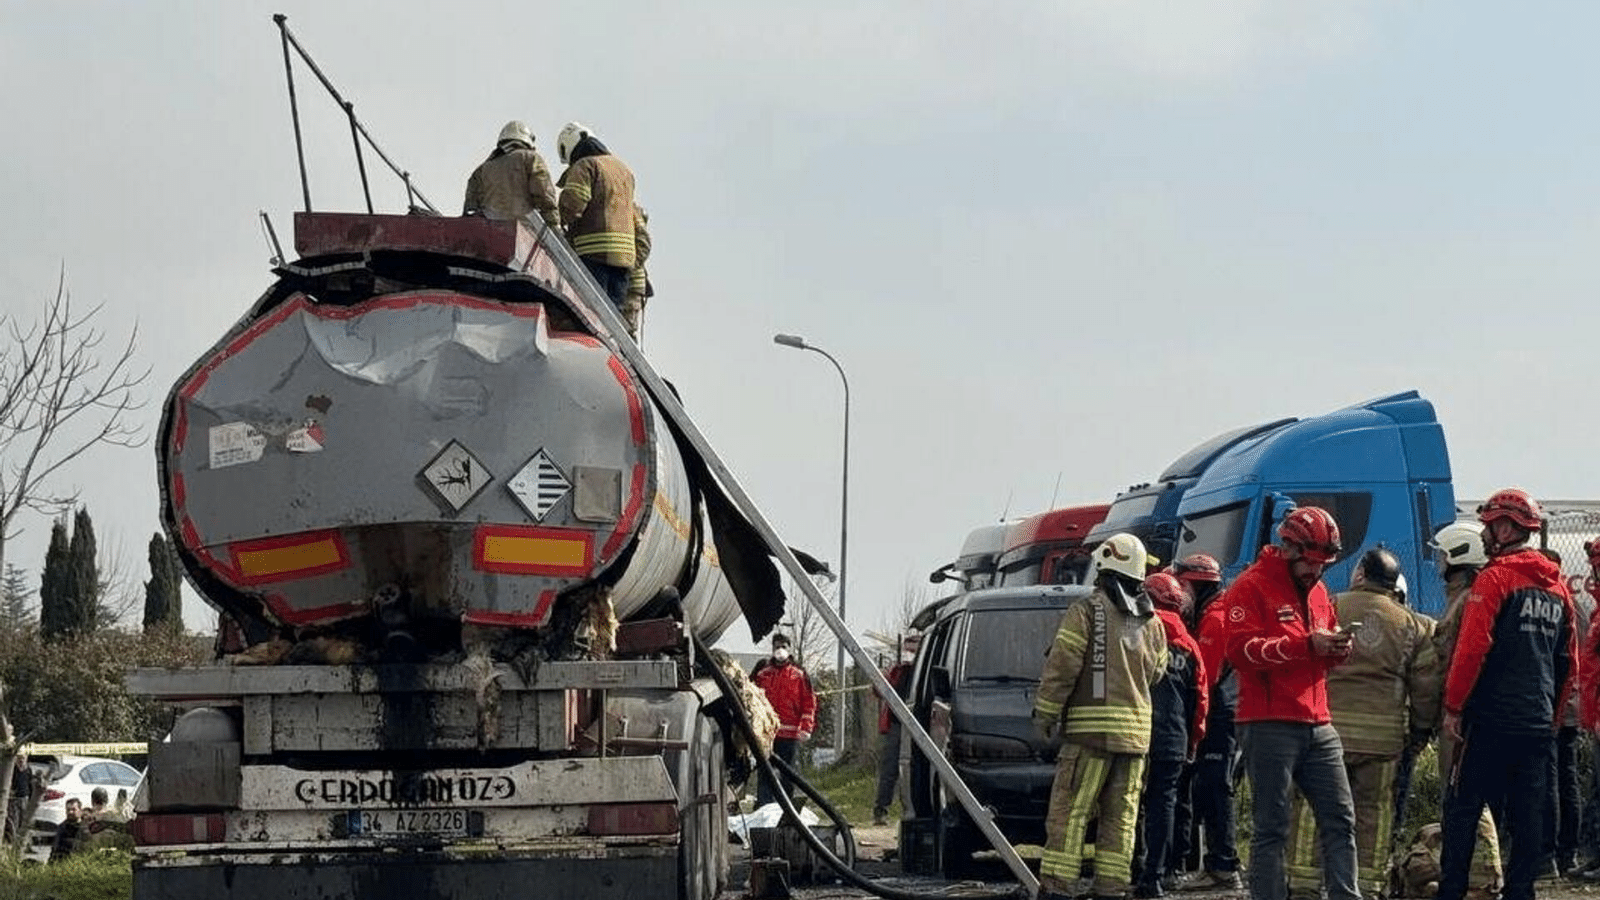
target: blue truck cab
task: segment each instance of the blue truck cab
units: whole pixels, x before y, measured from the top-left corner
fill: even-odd
[[[1211,464],[1230,448],[1245,440],[1268,433],[1296,421],[1293,417],[1231,430],[1218,435],[1196,446],[1171,463],[1152,483],[1137,484],[1117,495],[1105,517],[1084,539],[1084,547],[1092,547],[1114,534],[1129,533],[1139,538],[1163,566],[1172,561],[1178,537],[1179,505],[1189,489],[1196,484]]]
[[[1296,505],[1316,505],[1329,511],[1339,523],[1344,553],[1324,574],[1324,583],[1334,592],[1346,589],[1354,564],[1365,550],[1382,543],[1398,555],[1410,589],[1409,606],[1436,617],[1444,608],[1444,587],[1426,549],[1434,531],[1455,519],[1455,502],[1445,438],[1432,404],[1415,391],[1406,391],[1288,424],[1240,441],[1218,456],[1179,502],[1178,556],[1201,551],[1215,556],[1222,565],[1225,582],[1238,575],[1275,536],[1275,527]]]

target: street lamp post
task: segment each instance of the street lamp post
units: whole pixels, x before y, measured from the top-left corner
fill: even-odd
[[[838,613],[841,623],[846,619],[846,568],[847,564],[850,398],[850,387],[845,371],[838,361],[826,351],[808,343],[799,335],[777,334],[774,338],[775,343],[792,348],[816,352],[826,358],[833,366],[840,376],[844,391],[839,563],[838,574]],[[844,641],[842,635],[837,644],[838,698],[836,704],[836,722],[835,745],[838,756],[841,760],[845,752],[845,708],[849,701]]]

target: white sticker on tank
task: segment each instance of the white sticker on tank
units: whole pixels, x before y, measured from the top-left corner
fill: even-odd
[[[267,443],[267,436],[248,423],[234,422],[210,427],[209,432],[209,452],[210,468],[215,469],[256,462],[262,457]]]
[[[571,489],[571,483],[569,479],[541,448],[509,481],[507,487],[523,508],[537,521],[541,521],[549,512]]]
[[[308,453],[323,451],[325,438],[322,427],[317,422],[311,422],[305,426],[290,431],[285,440],[285,446],[288,451],[296,453]]]
[[[423,478],[436,495],[454,511],[459,512],[481,491],[493,480],[493,475],[474,455],[458,442],[451,440],[421,472]]]

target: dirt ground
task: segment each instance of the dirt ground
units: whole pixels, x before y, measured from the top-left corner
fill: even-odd
[[[858,851],[858,871],[888,887],[951,898],[1006,891],[1014,887],[1007,870],[998,860],[977,870],[978,876],[992,880],[955,882],[927,876],[908,876],[901,871],[898,855],[898,827],[891,826],[857,826],[854,830]],[[1600,882],[1559,881],[1536,884],[1536,897],[1546,900],[1600,900]],[[867,891],[841,884],[796,887],[791,894],[797,900],[840,900],[872,897]],[[735,845],[733,849],[733,867],[728,890],[722,896],[722,900],[739,900],[748,896],[750,857],[747,848]],[[1169,900],[1242,900],[1248,896],[1245,892],[1181,892],[1168,895]]]

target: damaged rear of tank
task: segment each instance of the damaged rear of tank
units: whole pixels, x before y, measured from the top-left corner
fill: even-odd
[[[726,869],[723,808],[726,703],[693,654],[691,635],[708,645],[741,615],[757,635],[781,617],[783,599],[768,555],[666,421],[567,278],[557,237],[517,222],[304,212],[296,217],[297,259],[234,328],[181,377],[167,400],[158,453],[165,522],[194,587],[223,614],[218,664],[193,670],[136,670],[131,689],[186,709],[168,742],[152,745],[149,773],[138,799],[136,897],[477,897],[522,894],[532,882],[581,896],[644,895],[714,896]]]

